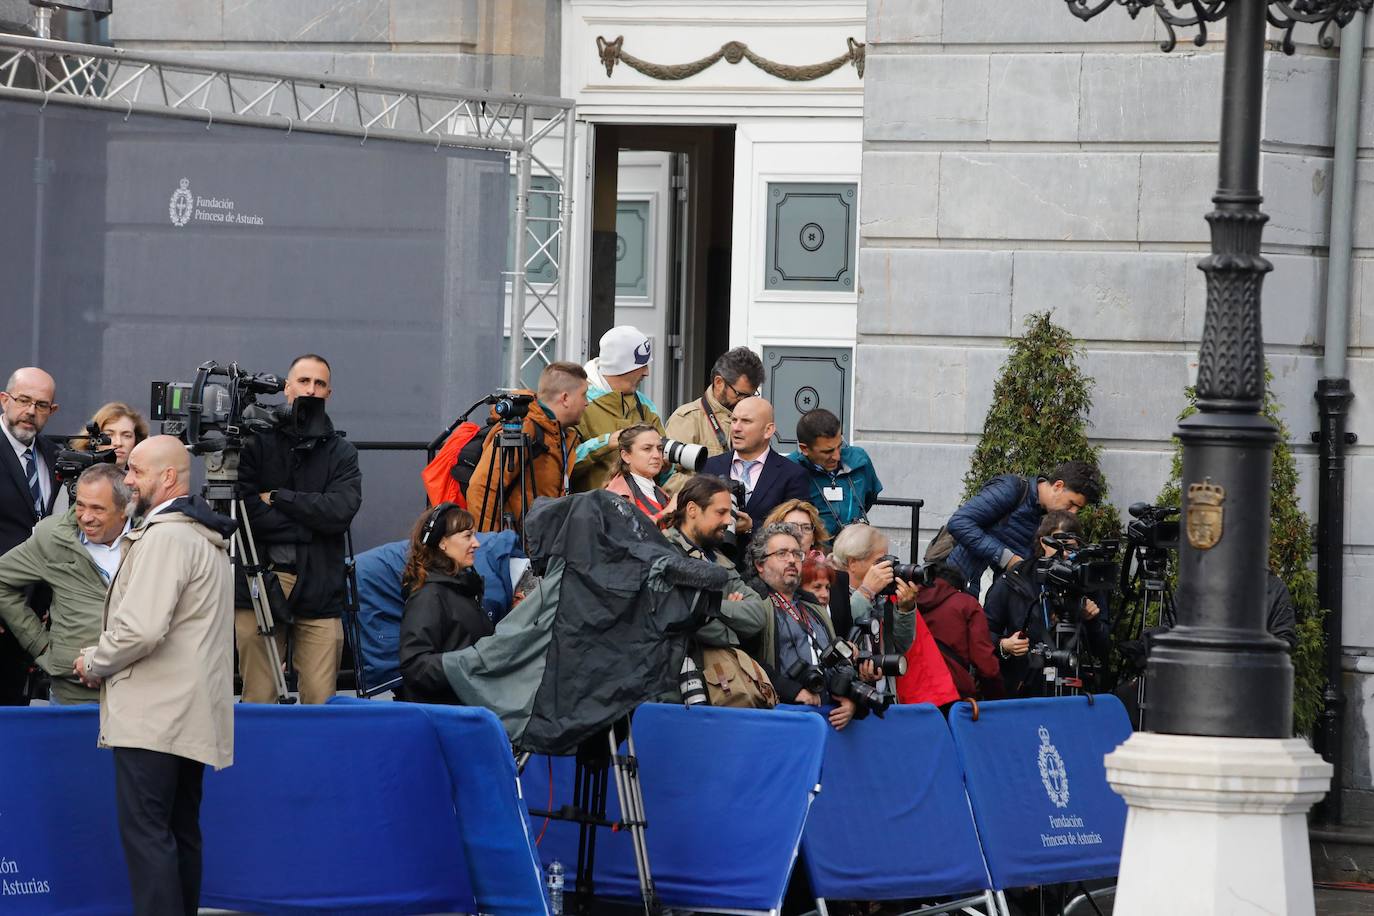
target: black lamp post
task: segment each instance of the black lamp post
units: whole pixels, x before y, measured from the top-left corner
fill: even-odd
[[[1132,17],[1151,9],[1168,29],[1165,52],[1176,46],[1176,27],[1196,27],[1195,45],[1206,43],[1208,23],[1226,20],[1219,182],[1207,220],[1211,231],[1211,255],[1200,264],[1207,281],[1206,313],[1197,376],[1198,412],[1181,423],[1177,434],[1183,444],[1182,487],[1185,537],[1180,540],[1178,627],[1156,639],[1147,667],[1150,730],[1165,733],[1227,737],[1282,738],[1291,736],[1293,672],[1281,642],[1266,632],[1265,588],[1268,549],[1270,470],[1276,430],[1260,413],[1265,384],[1261,307],[1261,281],[1272,265],[1259,252],[1265,216],[1258,184],[1266,23],[1283,30],[1282,50],[1293,54],[1292,30],[1300,23],[1320,24],[1320,44],[1332,47],[1331,30],[1374,5],[1374,0],[1065,0],[1071,12],[1085,21],[1113,6],[1124,6]]]

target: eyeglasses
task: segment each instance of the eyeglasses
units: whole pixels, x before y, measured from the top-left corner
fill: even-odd
[[[6,390],[5,394],[12,400],[25,410],[31,407],[34,408],[37,413],[44,414],[50,413],[57,405],[48,401],[36,401],[29,397],[24,395],[16,396]]]
[[[780,555],[800,561],[804,560],[806,556],[805,552],[799,549],[779,549],[763,555],[765,559]]]
[[[810,523],[794,523],[796,522],[790,524],[801,532],[808,533],[814,532],[814,525]]]
[[[728,389],[740,400],[746,399],[757,396],[759,392],[751,392],[745,393],[741,392],[728,382],[722,378],[722,380]]]

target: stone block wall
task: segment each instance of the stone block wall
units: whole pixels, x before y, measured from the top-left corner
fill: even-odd
[[[109,21],[111,40],[118,46],[196,56],[222,66],[315,73],[370,82],[428,84],[433,86],[558,96],[561,4],[556,0],[246,0],[137,0],[118,4]]]
[[[1223,42],[1196,49],[1185,34],[1172,54],[1160,53],[1164,31],[1149,11],[1134,20],[1116,7],[1087,24],[1074,18],[1062,0],[869,0],[856,375],[856,439],[871,449],[889,494],[925,499],[921,539],[927,539],[956,506],[1009,335],[1020,332],[1026,314],[1045,309],[1085,343],[1084,369],[1097,379],[1091,433],[1104,449],[1103,467],[1118,506],[1154,498],[1166,478],[1183,388],[1194,379],[1205,304],[1204,276],[1195,268],[1209,246],[1205,214],[1215,185]],[[1261,181],[1269,220],[1263,239],[1274,270],[1265,281],[1263,318],[1268,359],[1303,476],[1304,507],[1315,513],[1315,392],[1323,335],[1337,53],[1316,48],[1314,32],[1302,32],[1297,55],[1267,54]],[[1353,665],[1373,664],[1374,622],[1374,346],[1374,161],[1363,159],[1359,171],[1350,373],[1356,394],[1349,427],[1363,437],[1351,460],[1345,641]],[[1363,156],[1374,150],[1374,63],[1367,63],[1361,142]],[[1367,695],[1369,715],[1352,709],[1352,729],[1374,721],[1374,691],[1364,679],[1351,683],[1353,708]],[[1367,738],[1354,754],[1357,781],[1370,786]],[[879,516],[897,532],[901,515]]]

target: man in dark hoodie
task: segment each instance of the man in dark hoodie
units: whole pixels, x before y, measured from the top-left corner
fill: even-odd
[[[170,436],[157,436],[138,444],[131,453],[125,482],[132,490],[141,524],[127,535],[122,558],[107,595],[98,640],[76,654],[72,672],[88,687],[101,687],[99,746],[113,748],[118,823],[136,914],[196,913],[199,902],[202,848],[199,821],[204,766],[221,769],[233,763],[233,685],[231,656],[233,585],[226,547],[236,522],[213,511],[203,498],[189,496],[190,460],[184,444]]]
[[[286,600],[283,607],[274,608],[278,654],[285,659],[288,634],[294,644],[293,663],[298,674],[301,703],[325,703],[335,692],[343,641],[341,618],[344,601],[345,535],[361,503],[361,479],[356,450],[333,427],[323,408],[332,391],[330,366],[323,357],[309,353],[294,360],[288,370],[284,391],[288,407],[276,428],[251,437],[241,453],[237,495],[244,500],[260,560],[280,582]],[[236,575],[235,626],[245,702],[272,702],[275,698],[275,676],[251,604],[245,578],[241,571]]]

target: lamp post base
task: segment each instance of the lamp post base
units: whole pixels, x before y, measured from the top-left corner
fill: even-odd
[[[1333,770],[1300,739],[1225,738],[1139,732],[1105,758],[1107,780],[1129,806],[1114,912],[1119,916],[1273,914],[1312,916],[1314,909],[1306,811],[1326,793]]]

